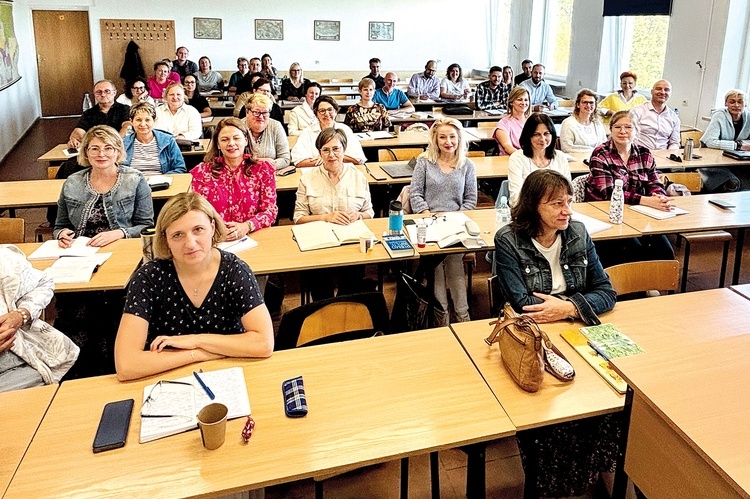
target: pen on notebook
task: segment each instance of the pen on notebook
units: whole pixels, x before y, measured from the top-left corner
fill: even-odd
[[[610,361],[611,360],[609,356],[604,353],[597,345],[590,341],[587,341],[588,345],[599,355],[605,359],[606,361]]]
[[[212,401],[215,399],[215,395],[199,376],[197,372],[193,371],[193,373],[198,382]]]

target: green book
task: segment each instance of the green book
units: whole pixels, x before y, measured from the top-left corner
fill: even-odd
[[[618,330],[610,323],[580,328],[586,338],[611,359],[634,355],[644,352],[633,340]]]

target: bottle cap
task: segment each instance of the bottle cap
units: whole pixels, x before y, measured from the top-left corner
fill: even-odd
[[[402,203],[399,201],[395,200],[390,202],[389,207],[389,211],[402,211],[403,207],[402,208]]]
[[[623,183],[622,179],[617,179],[614,181],[614,185],[618,187],[623,187]]]
[[[506,196],[501,196],[500,203],[502,205],[507,205],[508,201]]]

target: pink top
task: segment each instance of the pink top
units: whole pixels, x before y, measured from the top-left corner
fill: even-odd
[[[149,78],[147,82],[149,89],[149,94],[152,98],[157,99],[163,99],[165,90],[168,85],[174,82],[179,83],[181,82],[179,74],[174,72],[170,72],[164,84],[159,84],[154,77]]]
[[[275,221],[278,211],[276,203],[275,169],[272,163],[266,162],[255,162],[250,168],[250,175],[246,177],[244,163],[233,171],[225,167],[221,169],[218,177],[214,177],[211,172],[214,163],[202,162],[191,170],[192,180],[192,189],[207,199],[216,210],[225,222],[251,222],[256,230],[271,226]],[[214,162],[223,164],[223,158],[216,158]],[[246,154],[245,161],[250,158]]]
[[[509,115],[505,115],[496,125],[496,129],[504,130],[508,133],[511,143],[516,149],[521,149],[520,142],[520,136],[526,120],[521,121]],[[501,156],[509,154],[504,149],[501,144],[498,143],[498,154]]]

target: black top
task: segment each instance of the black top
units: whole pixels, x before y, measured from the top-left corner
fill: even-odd
[[[172,260],[153,260],[139,269],[129,283],[124,311],[149,321],[147,348],[156,336],[206,333],[225,334],[238,334],[245,331],[240,320],[246,313],[263,303],[263,298],[253,273],[247,264],[233,254],[221,251],[221,261],[217,275],[206,297],[200,307],[195,307],[180,283]]]
[[[519,74],[514,77],[514,84],[517,85],[526,80],[531,78],[531,76],[527,76],[526,74],[522,73]]]
[[[738,121],[734,121],[733,123],[735,132],[734,137],[734,141],[738,140],[738,138],[741,132],[744,125],[744,118],[742,114],[740,114],[740,117]]]
[[[186,60],[184,65],[180,66],[176,58],[172,63],[172,72],[177,72],[180,76],[181,82],[185,83],[184,82],[184,78],[188,75],[194,74],[199,71],[198,65],[194,62],[190,60]]]
[[[119,132],[123,123],[129,119],[130,106],[125,105],[114,101],[112,106],[106,114],[100,110],[99,104],[95,104],[92,108],[84,112],[77,123],[76,127],[87,131],[94,126],[99,125],[107,125],[113,128]]]
[[[291,97],[296,97],[300,99],[303,99],[305,95],[305,86],[311,81],[306,78],[303,78],[303,82],[298,88],[294,86],[289,78],[283,78],[281,85],[281,92],[280,96],[281,100],[287,100]]]
[[[384,76],[380,75],[376,77],[372,76],[372,74],[369,74],[363,77],[362,78],[362,79],[367,78],[369,78],[375,81],[376,90],[377,89],[383,88],[384,84]]]
[[[186,96],[186,103],[192,106],[197,109],[199,113],[203,113],[205,109],[210,107],[207,99],[203,96],[196,90],[193,97],[188,99]]]
[[[89,216],[81,233],[78,236],[93,237],[102,232],[113,230],[110,225],[103,202],[103,195],[98,195],[95,201]]]

